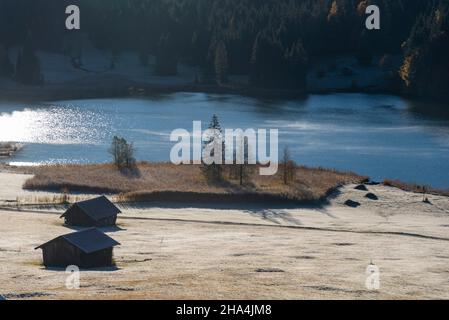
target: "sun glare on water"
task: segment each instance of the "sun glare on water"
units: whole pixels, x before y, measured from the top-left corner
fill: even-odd
[[[102,140],[107,136],[111,124],[106,117],[99,112],[66,106],[67,107],[49,106],[38,108],[26,108],[20,111],[4,112],[0,113],[0,141],[11,141],[23,143],[67,144],[95,144]]]

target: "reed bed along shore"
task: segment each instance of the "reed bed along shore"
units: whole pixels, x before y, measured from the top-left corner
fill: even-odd
[[[257,168],[252,168],[252,174],[245,179],[241,186],[239,179],[231,175],[229,166],[224,168],[223,177],[220,181],[210,182],[202,174],[200,166],[190,165],[177,166],[169,163],[154,163],[142,162],[137,164],[136,170],[129,172],[122,172],[111,164],[63,165],[42,166],[33,168],[23,168],[26,171],[35,175],[24,183],[23,188],[27,190],[36,190],[55,191],[65,193],[101,193],[118,195],[118,199],[125,201],[147,201],[161,200],[190,201],[195,200],[202,201],[221,201],[274,200],[286,199],[294,201],[317,201],[322,200],[338,187],[350,183],[359,183],[364,181],[368,178],[351,172],[343,172],[321,168],[297,167],[293,178],[288,184],[284,184],[281,172],[273,176],[261,176],[257,174]]]

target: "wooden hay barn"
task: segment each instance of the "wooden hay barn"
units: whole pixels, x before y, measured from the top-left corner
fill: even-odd
[[[122,212],[117,207],[104,196],[102,196],[97,198],[75,203],[60,217],[65,219],[65,224],[72,226],[97,227],[115,226],[116,224],[117,214]]]
[[[96,228],[90,228],[85,230],[60,236],[35,248],[36,249],[42,249],[43,253],[43,264],[47,267],[66,267],[70,265],[74,265],[80,268],[89,268],[113,266],[113,247],[121,244]]]

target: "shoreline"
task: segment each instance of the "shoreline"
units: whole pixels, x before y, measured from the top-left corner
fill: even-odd
[[[35,194],[66,195],[75,197],[81,194],[106,194],[114,197],[119,202],[154,202],[197,203],[201,204],[220,203],[226,204],[237,203],[261,203],[272,205],[325,205],[334,194],[338,194],[339,188],[350,183],[361,183],[368,182],[368,177],[358,175],[354,173],[321,168],[314,168],[297,166],[295,175],[301,178],[296,178],[287,184],[283,184],[282,177],[279,173],[274,176],[260,176],[255,174],[245,179],[244,184],[240,185],[238,179],[232,175],[232,167],[228,166],[223,168],[223,178],[218,181],[208,181],[203,177],[200,166],[178,166],[167,163],[161,163],[139,162],[132,174],[119,171],[113,164],[60,165],[29,167],[15,167],[4,164],[0,165],[0,176],[7,180],[23,177],[19,185],[21,192],[30,195]],[[49,201],[58,201],[64,198],[59,196],[53,200],[50,196]]]
[[[259,98],[286,99],[306,98],[310,94],[324,95],[338,93],[391,94],[406,98],[408,97],[384,87],[378,86],[371,86],[361,87],[310,89],[302,90],[258,88],[247,85],[228,85],[222,86],[214,84],[172,84],[152,83],[135,81],[119,75],[105,75],[103,76],[94,76],[68,82],[30,86],[14,83],[10,83],[5,86],[0,86],[1,101],[26,102],[68,100],[91,99],[111,97],[134,97],[139,96],[143,97],[158,94],[169,94],[181,92],[218,94],[228,94]]]
[[[261,99],[277,99],[281,100],[300,99],[306,99],[311,95],[352,94],[392,95],[409,100],[421,105],[425,105],[429,98],[416,96],[393,90],[383,85],[370,85],[361,87],[327,88],[312,88],[304,90],[276,89],[259,88],[248,85],[231,85],[223,86],[212,84],[176,83],[172,84],[154,82],[150,83],[131,80],[124,76],[118,75],[99,75],[62,83],[53,83],[33,86],[23,85],[16,83],[0,84],[0,101],[4,102],[25,103],[71,100],[114,98],[143,98],[158,95],[181,93],[198,93],[232,95]],[[438,107],[427,111],[415,105],[415,110],[422,113],[430,112],[439,116],[449,116],[446,110],[447,100],[436,100]]]
[[[200,166],[179,166],[169,163],[139,162],[133,172],[123,173],[112,164],[100,164],[32,167],[28,169],[35,174],[33,178],[27,180],[22,187],[26,190],[45,190],[49,191],[66,190],[72,192],[103,193],[114,194],[123,200],[128,200],[140,202],[147,201],[202,202],[260,202],[280,202],[301,203],[322,202],[339,187],[348,183],[361,183],[369,178],[352,173],[320,168],[296,167],[295,176],[302,179],[295,178],[287,184],[283,184],[280,172],[273,176],[261,176],[257,174],[253,174],[246,178],[243,184],[239,183],[238,178],[232,175],[232,166],[223,166],[222,179],[215,181],[209,181],[203,176]],[[252,172],[256,172],[258,167],[254,166]]]
[[[111,164],[69,165],[25,167],[20,167],[0,164],[0,174],[23,175],[29,175],[19,187],[29,196],[42,194],[45,201],[56,202],[62,200],[67,196],[73,200],[89,195],[93,196],[103,194],[112,196],[116,202],[125,203],[170,203],[176,206],[183,204],[187,206],[194,205],[209,206],[213,204],[229,205],[251,203],[277,207],[281,205],[288,207],[309,206],[322,207],[328,205],[334,198],[340,194],[341,189],[350,184],[358,184],[366,186],[378,186],[389,187],[421,196],[424,203],[429,196],[449,197],[449,190],[436,189],[415,184],[408,184],[393,180],[386,180],[382,182],[373,182],[367,177],[359,176],[354,173],[346,173],[328,169],[302,167],[307,175],[310,169],[315,174],[335,173],[340,175],[343,180],[330,183],[323,187],[312,196],[306,193],[302,196],[296,195],[292,185],[283,191],[272,191],[255,188],[249,189],[245,186],[232,186],[232,180],[222,180],[228,186],[223,189],[218,185],[197,186],[191,181],[189,188],[179,187],[169,181],[166,187],[156,186],[149,191],[148,186],[140,182],[152,173],[145,173],[140,178],[130,177],[118,178],[117,183],[129,183],[138,185],[133,189],[116,189],[112,186],[104,187],[100,184],[94,185],[99,176],[110,174],[103,170]],[[149,168],[160,170],[162,175],[172,175],[169,163],[143,163],[139,164],[144,173]],[[68,175],[74,172],[78,175],[85,175],[83,168],[89,172],[81,184],[69,180],[65,181],[60,178],[51,178],[45,174],[59,176]],[[193,181],[192,178],[186,177],[183,168],[176,172],[176,179]],[[37,196],[36,203],[41,204],[42,199]],[[19,197],[8,201],[20,202]],[[343,177],[348,174],[348,178]]]

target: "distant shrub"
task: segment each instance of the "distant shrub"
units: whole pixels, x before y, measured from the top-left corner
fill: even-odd
[[[117,168],[122,169],[132,169],[135,167],[134,148],[132,143],[127,143],[126,139],[116,136],[114,136],[109,152],[113,157],[113,161]]]
[[[290,151],[288,147],[285,147],[283,152],[283,156],[281,162],[282,182],[283,180],[284,185],[287,185],[294,181],[296,177],[296,171],[297,166],[295,162],[292,160]]]

